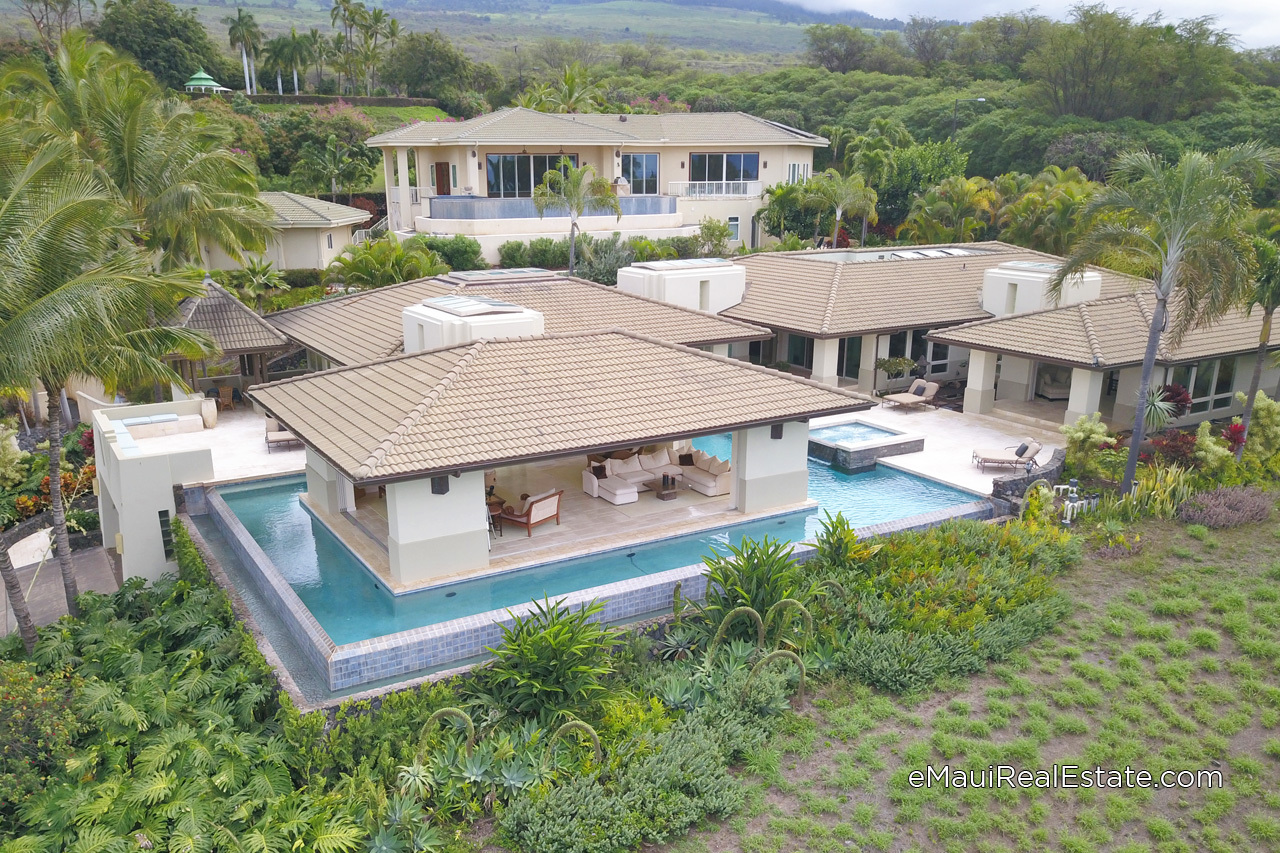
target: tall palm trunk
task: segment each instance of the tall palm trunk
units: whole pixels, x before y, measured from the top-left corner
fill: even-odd
[[[0,575],[2,575],[9,603],[15,617],[19,633],[28,656],[32,653],[37,639],[37,633],[20,583],[7,547],[0,547]]]
[[[1158,346],[1167,316],[1166,297],[1157,292],[1157,304],[1153,315],[1143,362],[1141,378],[1137,399],[1134,426],[1129,447],[1121,493],[1126,495],[1130,493],[1135,479],[1140,445],[1144,438],[1146,407],[1145,402],[1148,397]]]
[[[862,220],[861,228],[860,247],[865,247],[868,233],[868,215],[863,215]]]
[[[281,70],[277,69],[277,81],[278,95],[283,96],[283,91],[282,74]]]
[[[842,209],[837,207],[835,214],[835,221],[833,227],[831,242],[832,248],[836,247],[838,234],[840,228],[843,211]]]
[[[242,56],[242,60],[245,82],[245,91],[246,95],[252,94],[252,87],[250,69],[247,49],[243,43],[241,44]]]
[[[250,51],[249,56],[250,71],[252,84],[253,94],[259,94],[258,78],[256,72],[256,56]]]
[[[292,70],[293,80],[293,84],[295,96],[299,95],[299,88],[298,71],[295,65]]]
[[[573,275],[575,270],[576,254],[576,239],[578,231],[578,225],[575,217],[571,221],[571,228],[569,238],[570,245],[569,248],[569,261],[568,274]]]
[[[1264,313],[1256,359],[1249,389],[1241,419],[1243,430],[1242,440],[1236,452],[1237,462],[1241,459],[1245,445],[1247,441],[1253,408],[1260,385],[1268,345],[1270,341],[1273,317],[1275,308],[1268,308]]]
[[[58,394],[61,384],[45,380],[44,385],[48,398],[47,407],[49,438],[49,489],[54,531],[55,550],[63,580],[69,613],[74,617],[79,616],[77,601],[78,587],[71,553],[64,502],[61,487],[61,475],[62,425]]]

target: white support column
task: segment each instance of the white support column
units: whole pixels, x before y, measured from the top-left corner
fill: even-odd
[[[783,424],[782,438],[772,439],[773,426],[762,426],[739,431],[734,434],[732,459],[733,491],[737,510],[752,513],[805,501],[808,497],[808,423],[794,421]]]
[[[1082,417],[1088,417],[1100,410],[1101,397],[1106,374],[1102,371],[1076,367],[1072,371],[1069,400],[1064,420],[1064,424],[1072,424]]]
[[[814,342],[812,380],[831,385],[838,385],[838,357],[840,340],[836,338],[823,339],[815,338]]]
[[[488,511],[486,506],[483,471],[470,471],[458,477],[447,476],[448,493],[433,494],[430,477],[388,484],[386,488],[389,536],[387,543],[392,577],[399,585],[416,586],[450,575],[486,569],[489,564]],[[512,527],[507,535],[520,535],[525,531]]]
[[[1119,371],[1115,401],[1112,412],[1111,420],[1118,424],[1132,424],[1136,416],[1142,369],[1140,365],[1123,368]],[[1157,366],[1153,374],[1152,381],[1156,384],[1163,384],[1164,368]]]
[[[858,379],[858,390],[865,394],[872,394],[876,384],[876,376],[875,363],[877,359],[877,347],[878,335],[863,335],[860,350],[860,359]]]
[[[995,381],[997,357],[996,353],[974,349],[970,353],[968,376],[964,398],[963,411],[967,413],[986,413],[993,410],[995,398]]]
[[[408,172],[408,148],[396,148],[396,170],[397,196],[400,212],[396,230],[414,230],[414,225],[412,214],[411,191]]]
[[[306,461],[305,469],[308,500],[325,512],[336,515],[342,511],[338,481],[340,475],[326,460],[308,446],[305,451]]]
[[[1000,375],[996,391],[996,400],[1026,401],[1031,399],[1031,387],[1034,370],[1034,363],[1030,359],[1012,356],[1005,354],[1001,360]]]

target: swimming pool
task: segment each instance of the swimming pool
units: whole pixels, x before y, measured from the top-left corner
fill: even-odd
[[[342,645],[571,592],[699,563],[714,547],[767,535],[801,543],[817,534],[825,512],[842,512],[857,528],[969,503],[978,496],[885,466],[864,473],[845,474],[810,459],[809,496],[819,502],[819,508],[534,567],[458,582],[396,597],[377,581],[330,531],[303,508],[297,497],[306,487],[302,477],[219,488],[219,494],[335,643]],[[706,452],[728,451],[729,436],[709,436],[694,443]]]
[[[833,444],[856,444],[870,441],[896,437],[899,433],[867,424],[859,421],[849,423],[819,428],[810,430],[810,438]]]

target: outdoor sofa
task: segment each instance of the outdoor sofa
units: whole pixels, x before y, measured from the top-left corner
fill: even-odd
[[[906,392],[885,395],[882,400],[885,407],[895,406],[902,407],[911,407],[931,403],[939,389],[939,384],[935,382],[928,382],[917,377]]]
[[[608,458],[590,465],[582,473],[583,489],[589,496],[602,498],[616,505],[636,502],[639,492],[648,490],[651,482],[660,480],[664,474],[677,478],[694,490],[708,496],[728,495],[731,475],[729,460],[721,460],[697,450],[681,453],[665,448],[648,454],[638,454],[622,458]]]

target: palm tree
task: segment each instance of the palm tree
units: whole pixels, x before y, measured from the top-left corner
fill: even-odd
[[[263,311],[263,301],[266,296],[291,289],[282,274],[274,268],[272,262],[265,262],[258,258],[251,258],[236,277],[238,285],[237,289],[242,298],[254,301],[256,312],[261,315]]]
[[[580,63],[576,62],[563,68],[560,78],[550,90],[542,108],[544,111],[562,113],[586,113],[594,111],[599,105],[602,99],[602,94],[599,86],[591,80],[587,71]]]
[[[331,47],[327,38],[317,28],[312,27],[304,38],[308,41],[308,55],[316,73],[316,84],[317,90],[324,82],[323,74],[325,62],[329,57]]]
[[[779,238],[784,238],[786,234],[786,217],[788,213],[799,208],[801,195],[803,191],[803,183],[780,183],[767,188],[764,193],[766,201],[761,213],[762,221],[766,223],[766,227],[771,232],[776,229]]]
[[[1244,437],[1236,451],[1237,461],[1241,458],[1248,435],[1253,409],[1260,384],[1267,351],[1270,341],[1274,313],[1280,306],[1280,246],[1275,241],[1262,237],[1254,237],[1252,242],[1257,262],[1253,292],[1250,297],[1249,311],[1258,306],[1263,312],[1263,318],[1254,368],[1241,419]]]
[[[330,134],[322,150],[309,143],[304,146],[299,160],[293,170],[303,180],[310,181],[313,186],[328,186],[330,193],[336,196],[340,190],[347,189],[349,202],[352,187],[366,184],[373,176],[373,166],[362,158],[350,156],[349,149],[339,141],[335,134]]]
[[[382,49],[374,38],[366,33],[353,54],[360,70],[365,84],[365,95],[369,97],[372,93],[374,76],[382,55]]]
[[[222,19],[222,23],[227,24],[230,44],[233,49],[238,47],[241,51],[244,69],[246,94],[254,94],[256,90],[256,74],[252,64],[255,52],[261,46],[263,34],[253,15],[238,6],[235,17],[227,16]]]
[[[570,250],[568,274],[573,275],[576,265],[576,243],[579,230],[578,219],[590,212],[613,212],[620,221],[622,213],[620,204],[609,181],[602,177],[596,176],[593,167],[588,164],[576,168],[569,157],[562,156],[557,168],[546,171],[542,181],[533,191],[533,199],[540,218],[549,210],[566,212],[570,220]]]
[[[862,176],[856,173],[848,176],[842,176],[836,169],[828,169],[814,182],[817,194],[826,202],[827,206],[834,209],[834,221],[831,240],[833,248],[836,244],[842,218],[846,212],[874,220],[877,197],[875,190],[867,187]]]
[[[28,657],[33,652],[38,636],[20,581],[7,548],[0,548],[0,576],[3,580],[10,607],[13,612],[20,636]]]
[[[905,234],[918,243],[968,242],[976,239],[987,224],[991,215],[994,194],[987,180],[977,177],[968,179],[957,176],[948,179],[915,199],[907,220],[899,229],[899,234]]]
[[[277,79],[277,94],[283,97],[283,72],[288,65],[292,49],[287,36],[277,36],[266,43],[263,50],[264,70],[269,73],[274,72]]]
[[[6,113],[26,121],[46,139],[64,139],[79,148],[79,155],[92,161],[130,210],[136,228],[135,239],[158,256],[161,269],[175,270],[201,260],[201,245],[217,245],[233,258],[242,259],[244,250],[262,251],[271,232],[272,210],[258,199],[256,171],[250,158],[232,150],[229,127],[209,121],[181,101],[166,96],[146,72],[101,44],[89,42],[83,33],[71,33],[63,41],[54,60],[55,74],[42,63],[16,63],[6,67],[0,78],[0,105]]]
[[[391,232],[379,239],[347,248],[324,272],[324,283],[352,289],[365,290],[443,274],[451,270],[439,254],[425,247],[415,237],[402,242]]]
[[[1252,283],[1250,265],[1252,250],[1240,224],[1250,205],[1250,183],[1277,168],[1280,152],[1255,142],[1220,149],[1211,155],[1189,150],[1174,165],[1147,151],[1129,152],[1118,156],[1108,184],[1092,196],[1083,211],[1087,227],[1050,284],[1053,297],[1059,296],[1064,282],[1094,262],[1106,262],[1139,272],[1150,281],[1155,304],[1150,321],[1137,402],[1148,398],[1156,356],[1167,322],[1169,341],[1175,346],[1188,331],[1212,322],[1247,299]],[[1138,403],[1122,487],[1127,495],[1135,479],[1140,445],[1145,435],[1145,406]],[[1170,319],[1169,300],[1177,307]]]
[[[0,384],[29,387],[38,381],[48,397],[50,497],[56,551],[70,613],[77,614],[78,587],[71,557],[60,473],[63,428],[59,394],[73,374],[96,376],[109,383],[159,377],[182,383],[159,359],[176,351],[198,358],[208,350],[208,338],[182,330],[145,329],[148,310],[159,304],[171,310],[182,296],[199,294],[199,286],[188,279],[155,276],[152,257],[131,240],[130,211],[98,171],[80,157],[73,142],[59,138],[33,147],[23,138],[29,127],[11,117],[0,124],[0,317]]]

